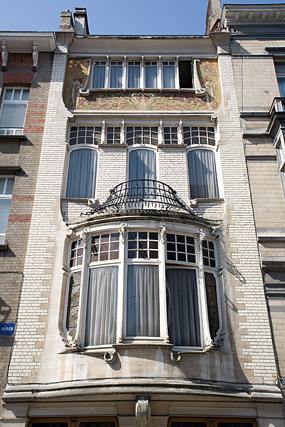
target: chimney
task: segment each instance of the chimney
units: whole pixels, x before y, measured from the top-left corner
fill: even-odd
[[[76,35],[85,36],[89,35],[89,29],[88,25],[87,12],[86,8],[75,8],[74,17],[75,29]]]
[[[221,1],[219,0],[208,0],[208,6],[206,18],[206,35],[208,35],[211,31],[217,20],[221,18]]]
[[[73,23],[72,14],[69,10],[67,10],[61,13],[60,30],[61,31],[74,31],[74,27]]]

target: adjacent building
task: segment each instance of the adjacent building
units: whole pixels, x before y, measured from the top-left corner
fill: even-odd
[[[90,36],[86,8],[63,12],[53,57],[51,75],[47,75],[45,118],[34,183],[27,243],[15,336],[3,402],[2,425],[38,427],[124,427],[128,426],[183,427],[284,427],[283,385],[284,371],[283,337],[284,333],[284,236],[283,105],[282,101],[285,5],[225,5],[222,11],[219,1],[209,0],[207,16],[207,34],[199,36]],[[5,111],[5,96],[1,112]]]

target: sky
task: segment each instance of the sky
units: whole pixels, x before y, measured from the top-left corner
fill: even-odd
[[[46,0],[0,0],[3,3],[0,16],[0,31],[58,31],[60,22],[60,13],[67,9],[73,12],[76,7],[87,7],[90,34],[107,35],[180,35],[201,35],[205,33],[205,19],[208,0]],[[264,4],[285,3],[285,1],[273,0],[222,0],[222,4]]]

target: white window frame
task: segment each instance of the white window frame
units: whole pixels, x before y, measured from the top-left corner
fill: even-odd
[[[22,99],[24,91],[28,91],[28,99],[29,97],[29,88],[25,87],[5,87],[3,95],[1,108],[0,115],[0,119],[2,118],[3,112],[5,108],[5,105],[26,105],[26,109],[24,117],[22,126],[14,127],[6,127],[4,126],[0,128],[0,135],[23,135],[23,131],[25,120],[27,110],[28,100],[29,99],[23,100]],[[10,100],[5,99],[6,94],[8,90],[12,90],[12,99]],[[20,98],[19,100],[15,100],[13,99],[16,90],[20,90]]]
[[[66,290],[66,301],[65,306],[67,310],[70,276],[75,272],[81,271],[81,287],[77,329],[75,343],[87,351],[106,351],[116,345],[130,343],[128,342],[167,344],[169,343],[167,320],[166,287],[166,271],[167,267],[191,269],[196,271],[200,328],[201,334],[201,347],[173,347],[171,351],[188,352],[202,352],[210,349],[212,345],[209,328],[205,279],[205,272],[209,272],[214,275],[216,282],[216,289],[219,319],[219,333],[222,329],[222,320],[221,305],[220,278],[218,274],[218,257],[217,244],[209,234],[205,235],[197,228],[171,224],[167,225],[150,222],[143,223],[131,222],[130,223],[90,227],[87,231],[79,232],[69,245],[68,266],[70,265],[71,246],[74,241],[84,237],[84,248],[82,264],[78,266],[68,267],[68,280]],[[107,266],[118,266],[118,290],[117,313],[117,333],[116,342],[111,344],[91,347],[84,347],[88,292],[89,272],[92,268]],[[159,298],[160,320],[160,337],[126,337],[126,305],[127,273],[128,265],[154,265],[159,267]],[[158,232],[158,259],[128,259],[128,232],[136,231]],[[89,256],[91,247],[91,239],[93,235],[115,233],[120,233],[119,246],[119,258],[114,260],[90,262]],[[187,263],[180,261],[166,261],[166,237],[167,233],[194,237],[195,253],[195,262]],[[202,240],[205,238],[212,242],[215,248],[215,268],[203,266]]]
[[[285,141],[284,134],[282,130],[279,130],[279,131],[275,139],[273,144],[276,151],[278,170],[280,175],[284,196],[285,194]]]
[[[15,178],[14,176],[4,175],[0,175],[0,179],[5,179],[3,191],[4,192],[0,193],[0,201],[3,200],[11,200],[12,203],[13,191],[15,182]],[[9,210],[7,221],[7,225],[6,229],[4,233],[0,233],[0,245],[6,244],[5,243],[5,239],[7,231],[10,209]],[[13,179],[13,181],[12,192],[7,194],[6,192],[7,190],[8,179]],[[1,206],[0,204],[0,208],[1,210]]]

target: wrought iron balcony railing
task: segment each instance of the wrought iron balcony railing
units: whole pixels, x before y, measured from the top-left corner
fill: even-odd
[[[168,185],[160,181],[144,179],[134,180],[121,183],[112,189],[108,198],[104,203],[98,206],[92,206],[92,210],[87,213],[88,214],[98,213],[139,211],[146,210],[177,212],[186,212],[190,214],[193,214],[192,208],[188,207],[172,188]]]

